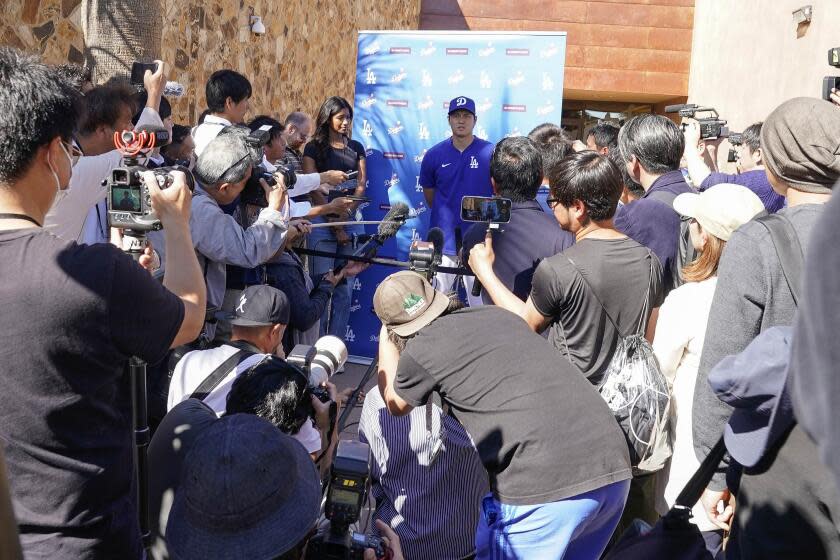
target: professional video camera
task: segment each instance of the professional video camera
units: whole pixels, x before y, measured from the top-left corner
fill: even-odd
[[[109,177],[104,180],[103,185],[108,189],[108,218],[109,226],[139,232],[160,230],[163,226],[152,208],[150,194],[140,175],[149,169],[140,164],[140,157],[157,147],[167,144],[170,139],[167,131],[159,127],[143,127],[137,131],[129,130],[114,133],[114,144],[123,156],[122,166],[113,169]],[[169,188],[174,180],[171,171],[180,171],[185,174],[188,187],[194,191],[194,180],[190,171],[182,165],[152,169],[161,189]]]
[[[322,560],[354,560],[363,558],[365,549],[370,548],[374,550],[377,558],[385,558],[385,548],[381,538],[350,531],[350,525],[359,520],[362,509],[365,503],[369,486],[369,446],[361,442],[344,440],[339,442],[335,458],[331,467],[331,473],[324,513],[330,522],[327,528],[321,531],[308,542],[306,558]]]
[[[830,101],[830,96],[832,89],[840,89],[840,76],[827,76],[823,78],[822,97],[825,100]],[[828,50],[828,64],[833,67],[840,68],[840,47],[836,47]]]
[[[692,104],[667,105],[664,109],[666,113],[677,113],[684,118],[692,118],[697,120],[700,126],[701,133],[700,139],[716,139],[722,137],[726,137],[729,133],[727,126],[726,128],[727,121],[719,118],[718,112],[714,108],[708,107],[702,107]],[[696,117],[697,113],[709,113],[711,116],[703,117]]]
[[[347,346],[337,337],[329,335],[319,338],[313,346],[301,344],[296,345],[288,355],[286,361],[302,370],[309,379],[309,392],[315,395],[323,402],[330,402],[329,392],[322,385],[327,381],[346,363],[348,355]]]
[[[273,173],[268,171],[262,163],[257,164],[253,166],[251,175],[246,183],[241,195],[242,202],[265,208],[268,204],[264,191],[258,180],[264,179],[271,188],[277,184],[275,177],[276,173],[282,175],[286,187],[291,190],[297,179],[295,172],[285,165],[278,162],[274,164],[276,169]],[[247,144],[262,153],[262,149],[270,140],[271,125],[264,125],[256,130],[252,131],[246,139]]]

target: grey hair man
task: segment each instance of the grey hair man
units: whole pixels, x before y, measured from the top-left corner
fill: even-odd
[[[680,217],[670,204],[680,194],[693,192],[678,169],[684,149],[684,137],[675,123],[661,115],[645,114],[630,119],[619,131],[618,144],[630,178],[640,184],[645,192],[641,198],[623,206],[617,211],[614,222],[616,229],[629,236],[655,253],[663,267],[664,274],[663,281],[667,293],[679,280],[679,270],[681,225]]]
[[[282,248],[288,228],[287,192],[281,176],[277,176],[277,184],[271,189],[265,181],[260,180],[269,204],[260,211],[256,219],[250,227],[244,229],[233,215],[225,213],[222,207],[235,201],[244,188],[254,166],[262,161],[262,150],[249,145],[246,140],[249,132],[246,128],[231,126],[224,129],[209,143],[197,160],[194,174],[198,182],[192,202],[191,232],[199,262],[205,272],[208,307],[221,308],[225,297],[226,265],[232,265],[250,269],[265,263]],[[202,336],[211,341],[215,334],[215,325],[206,324]]]

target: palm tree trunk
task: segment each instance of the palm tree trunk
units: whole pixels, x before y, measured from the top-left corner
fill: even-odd
[[[81,9],[81,16],[85,45],[85,56],[87,64],[93,69],[95,83],[103,83],[112,78],[128,79],[133,61],[149,62],[161,56],[162,18],[160,7],[160,0],[82,0]]]

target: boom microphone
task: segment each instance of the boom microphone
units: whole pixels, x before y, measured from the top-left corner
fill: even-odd
[[[386,240],[395,236],[409,215],[409,208],[407,204],[400,202],[394,203],[377,228],[377,233],[373,235],[369,241],[355,251],[353,256],[369,258],[373,257]],[[346,262],[334,267],[333,274],[339,274],[346,264]]]

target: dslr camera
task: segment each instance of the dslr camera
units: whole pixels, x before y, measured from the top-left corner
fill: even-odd
[[[170,139],[167,130],[150,128],[145,130],[128,130],[115,133],[115,145],[123,155],[122,166],[113,169],[108,177],[101,183],[107,188],[108,222],[110,227],[133,230],[139,232],[162,230],[162,225],[151,206],[151,198],[147,187],[142,179],[141,174],[150,169],[140,164],[139,157],[154,148],[168,143]],[[171,171],[180,171],[185,174],[188,187],[193,192],[195,183],[191,172],[184,166],[171,166],[152,169],[160,189],[165,189],[172,185],[174,178]]]
[[[696,119],[700,126],[700,139],[715,139],[728,136],[729,132],[726,120],[720,119],[717,110],[711,107],[704,107],[692,104],[667,105],[664,110],[667,113],[678,113],[680,117]],[[697,117],[698,113],[709,114],[706,116]],[[682,128],[685,129],[684,123]]]
[[[285,165],[278,162],[274,173],[270,173],[261,162],[253,166],[251,175],[248,179],[241,195],[241,199],[243,203],[255,205],[264,208],[268,205],[265,193],[259,181],[263,179],[271,188],[277,184],[274,174],[281,174],[286,187],[291,190],[295,184],[297,179],[295,172]],[[270,141],[270,134],[271,126],[265,125],[251,132],[246,140],[249,146],[262,152],[262,148]]]
[[[369,445],[356,441],[343,440],[339,442],[335,458],[331,466],[331,472],[324,513],[330,524],[308,542],[306,558],[322,560],[362,560],[366,548],[374,549],[377,558],[384,558],[386,551],[381,538],[356,532],[350,530],[350,525],[358,521],[365,503],[369,486]]]

